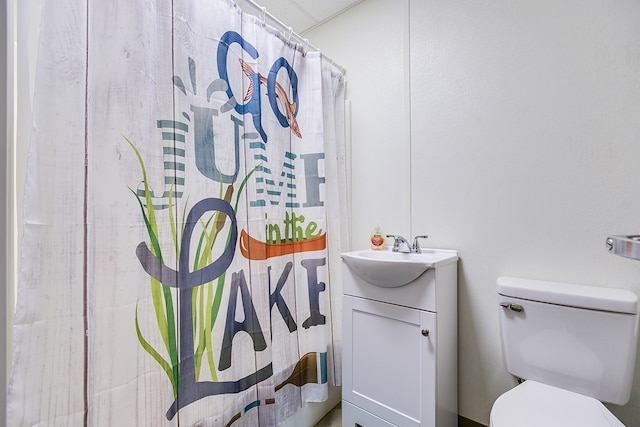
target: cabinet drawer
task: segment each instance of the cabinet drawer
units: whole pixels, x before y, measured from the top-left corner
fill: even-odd
[[[396,427],[395,425],[387,422],[382,419],[351,404],[343,400],[342,405],[342,427]]]

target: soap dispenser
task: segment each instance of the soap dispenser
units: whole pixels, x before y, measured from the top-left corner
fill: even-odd
[[[372,233],[370,238],[371,248],[373,250],[383,250],[384,248],[384,242],[385,238],[384,234],[380,232],[380,227],[376,227],[374,231]]]

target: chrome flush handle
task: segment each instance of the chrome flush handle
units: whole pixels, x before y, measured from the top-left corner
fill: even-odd
[[[513,311],[518,312],[523,312],[524,310],[522,306],[521,305],[504,302],[500,303],[500,304],[503,308],[507,308]]]

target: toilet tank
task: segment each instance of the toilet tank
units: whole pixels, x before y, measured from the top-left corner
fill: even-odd
[[[507,371],[519,378],[533,380],[596,398],[602,401],[623,405],[629,401],[633,381],[638,335],[638,297],[628,290],[506,277],[497,279],[499,303],[499,315],[503,362]]]

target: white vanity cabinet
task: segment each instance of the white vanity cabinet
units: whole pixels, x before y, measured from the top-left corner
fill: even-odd
[[[445,257],[413,281],[403,286],[391,287],[378,286],[369,283],[343,260],[343,409],[343,427],[375,427],[382,426],[415,427],[452,427],[457,425],[457,252],[445,251],[451,257]]]

